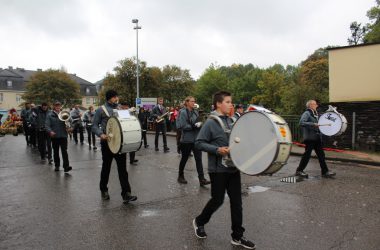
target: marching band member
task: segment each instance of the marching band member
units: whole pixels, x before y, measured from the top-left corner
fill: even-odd
[[[163,141],[164,147],[164,152],[169,152],[170,150],[167,146],[166,131],[166,127],[165,116],[164,118],[161,122],[157,122],[155,123],[156,127],[155,140],[155,151],[159,151],[158,145],[158,141],[160,132],[162,132]],[[164,100],[162,97],[159,97],[158,100],[158,104],[153,108],[152,112],[152,116],[155,120],[156,119],[162,116],[166,113],[166,108],[163,106]]]
[[[185,100],[185,108],[180,111],[176,122],[177,128],[182,131],[181,142],[180,148],[182,153],[179,168],[178,182],[182,184],[187,184],[187,181],[184,176],[184,169],[187,161],[192,150],[193,152],[196,163],[196,167],[200,184],[202,186],[206,185],[211,183],[204,176],[202,160],[202,152],[194,147],[194,143],[197,136],[200,128],[202,124],[199,120],[199,115],[198,111],[194,109],[195,98],[191,96],[187,96]]]
[[[234,117],[237,119],[242,115],[244,114],[244,108],[242,104],[238,104],[237,106],[236,104],[236,112],[234,113]]]
[[[67,138],[68,134],[65,122],[59,119],[59,115],[62,106],[60,102],[56,101],[53,106],[53,111],[47,116],[45,126],[46,126],[46,130],[49,134],[51,138],[53,149],[53,155],[55,167],[55,171],[59,171],[60,165],[59,149],[61,148],[61,154],[62,154],[64,173],[68,172],[72,170],[72,168],[69,164],[69,160],[67,151],[67,147],[68,143]]]
[[[114,159],[116,160],[119,177],[120,182],[122,190],[121,195],[125,203],[137,200],[137,197],[131,195],[131,188],[128,179],[128,173],[126,167],[126,153],[118,154],[113,154],[110,150],[108,146],[107,140],[106,127],[108,119],[113,115],[113,110],[118,108],[117,100],[118,102],[118,96],[116,91],[112,90],[108,90],[105,95],[106,97],[106,103],[97,109],[95,114],[94,121],[92,126],[92,130],[97,136],[101,138],[102,166],[100,181],[100,186],[101,196],[103,200],[109,200],[110,198],[107,187],[108,183],[109,177],[112,161]]]
[[[74,108],[70,113],[72,123],[74,142],[75,140],[75,144],[78,144],[78,131],[80,135],[80,142],[82,146],[84,142],[83,126],[81,116],[82,118],[82,115],[79,109],[79,105],[77,103],[74,107]]]
[[[88,111],[84,113],[83,118],[88,136],[89,151],[90,149],[91,151],[91,144],[93,145],[93,149],[94,151],[98,148],[94,145],[96,145],[95,134],[96,133],[92,132],[92,127],[95,114],[93,106],[90,106]]]
[[[333,172],[330,172],[325,161],[325,156],[324,152],[322,148],[322,144],[321,135],[319,131],[318,124],[317,102],[314,100],[309,100],[306,104],[307,109],[302,115],[299,123],[302,128],[303,139],[306,146],[305,151],[302,157],[298,167],[296,171],[296,175],[301,177],[308,178],[308,174],[304,173],[304,170],[308,164],[313,148],[316,153],[321,167],[322,177],[327,178],[337,175]]]
[[[22,110],[20,115],[22,119],[23,123],[23,126],[25,138],[28,146],[30,145],[30,125],[29,118],[31,110],[31,107],[29,102],[25,102],[25,108],[23,109]]]
[[[234,245],[239,245],[249,249],[254,249],[256,244],[244,238],[243,234],[245,230],[242,226],[243,215],[242,210],[241,181],[240,173],[236,167],[231,166],[227,167],[223,165],[222,157],[229,155],[229,136],[215,120],[208,119],[201,129],[196,140],[195,145],[198,149],[208,153],[208,169],[211,181],[211,198],[206,205],[200,215],[193,220],[193,225],[197,238],[206,238],[207,236],[204,227],[209,221],[213,213],[223,204],[226,190],[230,200],[232,227],[232,238],[231,243]],[[227,128],[231,129],[233,124],[233,120],[230,116],[230,112],[232,108],[232,100],[230,92],[220,91],[214,95],[213,101],[216,111],[212,113],[220,118]]]
[[[141,107],[138,114],[138,118],[141,124],[142,130],[142,137],[144,144],[144,148],[148,148],[150,146],[147,143],[147,139],[146,135],[148,127],[148,120],[150,115],[149,112],[144,109],[144,107]]]
[[[49,164],[52,164],[53,161],[52,156],[52,148],[51,139],[46,130],[46,122],[47,118],[50,113],[47,103],[42,103],[41,106],[37,106],[35,109],[36,117],[36,128],[38,139],[38,148],[40,153],[41,159],[41,161],[46,161],[46,152],[47,150]]]

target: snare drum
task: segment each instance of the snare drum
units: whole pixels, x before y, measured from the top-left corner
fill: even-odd
[[[291,132],[287,124],[283,118],[273,113],[257,111],[253,111],[244,114],[237,120],[232,129],[229,141],[231,159],[236,167],[242,172],[249,175],[272,174],[278,171],[286,164],[290,154],[292,142]]]
[[[318,120],[319,129],[321,133],[327,136],[336,136],[340,135],[346,130],[347,126],[347,121],[345,117],[341,114],[337,112],[331,111],[327,111],[329,112],[324,113]]]
[[[107,140],[110,151],[115,154],[119,153],[123,153],[134,152],[139,150],[142,144],[142,138],[140,122],[135,116],[131,116],[127,118],[122,118],[115,116],[111,116],[107,122],[106,129],[106,133],[109,139]]]

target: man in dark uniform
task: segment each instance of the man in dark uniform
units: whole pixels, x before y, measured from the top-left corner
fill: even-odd
[[[46,130],[46,120],[51,111],[48,110],[48,106],[47,103],[42,103],[41,106],[37,106],[35,109],[36,118],[36,128],[38,140],[38,147],[40,154],[42,162],[46,161],[46,152],[47,150],[49,164],[52,164],[53,160],[52,159],[52,150],[51,139]]]
[[[337,175],[333,172],[330,172],[325,161],[325,156],[324,152],[322,148],[322,144],[321,135],[319,131],[318,124],[317,102],[314,100],[309,100],[306,104],[307,109],[302,115],[299,124],[302,128],[303,135],[303,139],[306,146],[305,151],[300,162],[298,167],[296,171],[296,175],[301,177],[308,178],[308,175],[304,171],[308,163],[313,149],[317,154],[321,169],[322,177],[327,178]]]
[[[96,133],[92,132],[92,127],[95,114],[93,106],[90,106],[88,111],[84,113],[84,117],[83,120],[85,123],[86,129],[88,136],[89,151],[90,149],[91,151],[91,145],[92,143],[93,147],[94,152],[97,148],[96,145],[95,134]]]
[[[31,125],[29,121],[30,111],[31,113],[31,107],[29,102],[26,102],[25,104],[25,108],[23,109],[22,110],[20,115],[22,119],[23,124],[23,128],[26,141],[28,146],[30,145],[30,127]]]
[[[148,128],[148,121],[150,114],[143,108],[145,107],[141,107],[138,114],[138,118],[141,124],[142,132],[142,137],[144,144],[144,148],[148,148],[150,146],[147,143],[147,139],[146,135]]]
[[[79,105],[75,104],[74,108],[70,113],[72,123],[73,131],[73,135],[75,143],[76,144],[78,144],[78,131],[80,135],[80,142],[82,146],[84,142],[83,126],[81,116],[82,118],[82,115],[79,108]]]
[[[131,195],[131,188],[128,179],[128,173],[126,167],[126,153],[118,154],[113,154],[110,150],[108,146],[107,140],[106,127],[108,119],[113,115],[114,109],[118,109],[118,99],[117,92],[113,90],[108,90],[106,93],[106,103],[97,109],[95,115],[92,130],[101,140],[102,162],[102,167],[100,181],[100,185],[101,195],[103,200],[109,200],[110,198],[107,187],[108,183],[109,177],[112,161],[115,158],[117,165],[118,173],[121,186],[122,190],[121,195],[125,203],[137,200],[137,197]]]
[[[236,108],[236,112],[234,113],[234,117],[237,119],[244,114],[244,106],[241,104],[237,104],[235,108]]]
[[[168,152],[170,150],[167,146],[166,133],[166,121],[165,123],[166,117],[164,117],[162,121],[158,122],[155,122],[156,129],[155,138],[155,151],[159,151],[158,145],[158,141],[160,132],[162,132],[163,141],[164,147],[164,152]],[[152,113],[152,118],[156,120],[167,112],[165,107],[163,105],[164,99],[161,97],[159,97],[158,100],[158,104],[153,108]]]
[[[68,143],[67,138],[68,134],[65,122],[59,119],[59,114],[61,111],[62,104],[58,101],[54,103],[53,110],[47,117],[45,127],[46,125],[46,130],[49,134],[51,138],[53,149],[54,161],[55,167],[55,171],[59,171],[60,163],[59,150],[61,147],[61,154],[62,154],[64,173],[68,172],[72,170],[72,168],[69,164],[69,160],[67,151],[67,147]]]

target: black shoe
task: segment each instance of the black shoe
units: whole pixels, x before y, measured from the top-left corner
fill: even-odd
[[[93,146],[93,150],[96,151],[97,149],[97,147],[95,146]]]
[[[55,166],[55,171],[59,171],[59,169],[60,171],[59,166]]]
[[[181,154],[181,152],[180,147],[177,147],[177,153],[180,154]]]
[[[195,235],[199,238],[203,239],[207,237],[207,235],[204,229],[204,226],[198,226],[196,222],[196,219],[193,219],[193,226],[195,233]]]
[[[48,164],[52,164],[53,163],[53,159],[50,158],[48,161]]]
[[[179,184],[180,183],[183,184],[187,184],[188,183],[186,179],[185,180],[184,176],[179,176],[177,180]]]
[[[148,145],[144,145],[144,148],[148,148],[150,146]]]
[[[164,150],[164,152],[169,152],[171,150],[167,147],[165,147]]]
[[[132,160],[134,161],[130,162],[131,165],[137,165],[138,160]]]
[[[155,151],[159,151],[159,147],[158,149],[156,146]]]
[[[73,167],[69,166],[65,168],[64,169],[65,174],[66,173],[72,170],[72,168]]]
[[[255,249],[255,244],[252,242],[248,240],[243,237],[242,236],[239,240],[235,239],[232,239],[231,242],[233,245],[239,246],[243,246],[244,248],[251,249]]]
[[[103,191],[105,192],[101,191],[101,196],[103,200],[109,200],[110,198],[108,191]]]
[[[204,178],[202,179],[200,179],[199,182],[200,182],[200,186],[210,185],[208,184],[212,183],[208,180]]]
[[[325,178],[330,178],[335,176],[337,174],[334,172],[327,171],[326,173],[322,174],[322,177]]]
[[[123,198],[123,203],[127,204],[128,203],[131,201],[135,201],[137,200],[137,196],[132,196],[131,194],[127,193]]]
[[[296,176],[298,176],[304,178],[308,178],[308,174],[302,171],[296,171],[295,177]]]

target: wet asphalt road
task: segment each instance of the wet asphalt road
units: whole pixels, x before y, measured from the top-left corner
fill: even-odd
[[[151,147],[137,152],[138,166],[128,166],[129,178],[133,193],[139,197],[137,201],[127,205],[122,204],[120,186],[115,165],[111,171],[109,189],[111,197],[110,201],[102,201],[98,187],[101,164],[101,152],[89,151],[86,144],[82,146],[69,141],[69,158],[73,171],[68,174],[54,171],[53,167],[47,163],[41,164],[37,151],[25,145],[24,136],[8,136],[0,138],[0,249],[243,249],[230,245],[230,218],[228,197],[205,228],[209,238],[200,240],[195,237],[191,223],[193,218],[201,211],[209,198],[209,188],[200,188],[198,182],[193,158],[189,160],[185,175],[190,184],[180,185],[176,182],[178,165],[180,158],[175,151],[175,141],[173,137],[168,138],[170,153],[157,152],[153,150],[153,136],[148,137]],[[281,178],[293,174],[300,159],[300,157],[290,157],[288,165],[272,176],[253,177],[242,175],[243,205],[245,236],[255,242],[258,249],[380,249],[380,169],[354,164],[328,163],[330,169],[337,172],[337,179],[320,179],[318,162],[313,158],[306,171],[314,178],[294,184],[280,182]],[[204,168],[208,165],[204,155]]]

